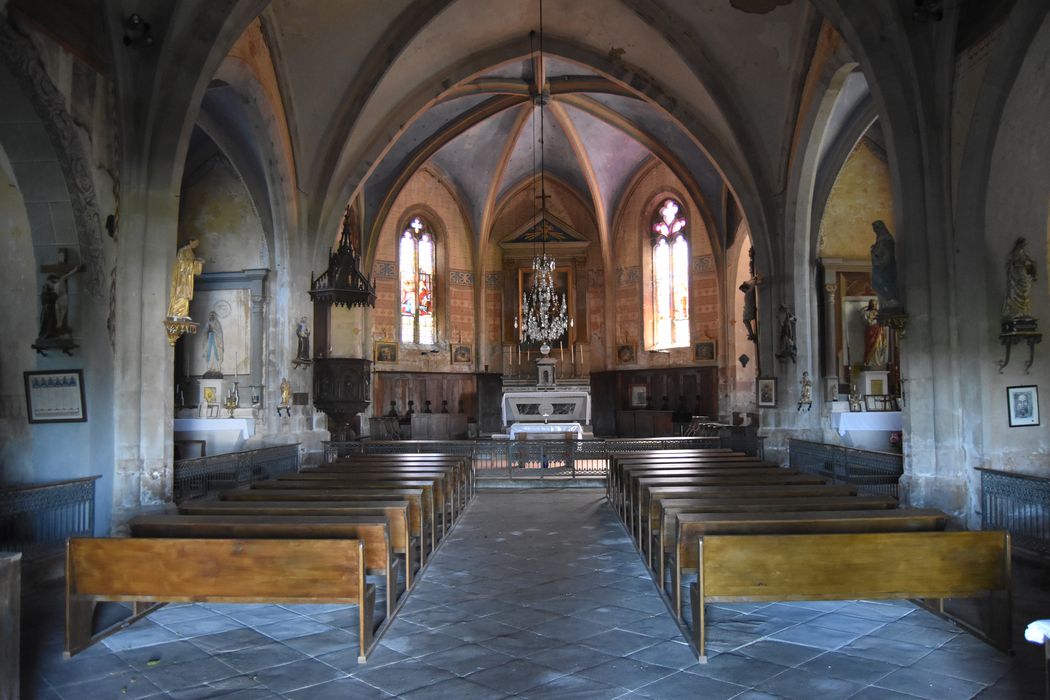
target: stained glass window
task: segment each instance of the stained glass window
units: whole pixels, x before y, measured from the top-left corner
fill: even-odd
[[[435,334],[433,284],[435,261],[435,245],[433,236],[427,224],[420,217],[414,217],[401,236],[399,247],[401,342],[414,342],[422,344],[433,344],[436,338]]]
[[[689,346],[688,278],[689,274],[689,246],[687,238],[687,221],[683,215],[681,205],[673,199],[666,199],[654,214],[651,233],[652,252],[653,308],[653,348],[658,349]]]

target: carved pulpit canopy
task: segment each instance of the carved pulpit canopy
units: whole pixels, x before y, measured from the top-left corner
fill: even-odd
[[[336,251],[331,253],[328,269],[312,281],[309,293],[311,300],[316,303],[349,307],[358,306],[375,306],[376,297],[374,281],[370,281],[361,270],[360,255],[353,245],[351,233],[351,211],[349,207],[344,217],[340,243]]]

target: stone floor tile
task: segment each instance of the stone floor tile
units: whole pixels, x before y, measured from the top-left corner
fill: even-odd
[[[943,649],[937,649],[912,664],[911,667],[917,671],[934,673],[969,680],[986,686],[994,683],[1006,675],[1011,667],[1011,660],[988,646],[986,654],[981,655],[959,654]]]
[[[457,700],[493,700],[507,697],[506,693],[470,681],[459,677],[449,679],[409,692],[402,696],[406,700],[445,700],[453,698]]]
[[[285,697],[291,700],[381,700],[394,697],[381,690],[354,678],[340,678],[328,682],[285,693]]]
[[[505,664],[471,674],[467,678],[471,681],[498,691],[517,694],[529,689],[551,682],[565,674],[545,666],[540,665],[524,659],[516,659]]]
[[[242,673],[250,673],[263,668],[285,664],[305,658],[304,654],[280,642],[271,642],[260,646],[224,653],[215,657]]]
[[[830,629],[817,626],[812,624],[804,623],[787,628],[771,634],[768,638],[829,650],[837,649],[853,641],[862,635],[856,633]]]
[[[821,655],[802,664],[797,667],[809,672],[852,681],[863,684],[870,684],[898,668],[896,665],[884,662],[840,653],[832,651]]]
[[[447,671],[427,664],[414,658],[375,668],[368,668],[352,675],[356,678],[396,696],[401,696],[413,690],[438,683],[457,676]]]
[[[432,653],[460,646],[465,642],[456,638],[437,631],[423,631],[407,635],[391,634],[383,637],[383,644],[388,647],[409,657],[420,657]],[[396,621],[392,627],[398,625]]]
[[[680,671],[656,681],[637,690],[642,696],[662,700],[694,700],[699,697],[708,700],[721,700],[735,697],[747,689],[745,687]]]
[[[331,626],[318,622],[308,617],[302,617],[301,619],[274,623],[258,626],[256,630],[270,638],[279,641],[320,633],[332,629]]]
[[[579,641],[598,634],[608,632],[613,625],[611,621],[606,624],[591,622],[574,617],[566,616],[554,619],[530,628],[530,631],[552,639],[567,643]]]
[[[126,698],[130,700],[145,698],[159,694],[162,690],[138,672],[109,675],[80,683],[65,685],[54,689],[63,700],[85,700],[89,698]]]
[[[659,643],[654,638],[628,631],[616,629],[593,635],[581,641],[585,645],[603,652],[619,656],[627,656]]]
[[[482,641],[482,645],[500,652],[516,657],[524,657],[546,649],[554,648],[561,645],[561,643],[527,630],[522,630],[512,634],[493,638]]]
[[[752,687],[787,670],[785,666],[734,653],[723,653],[709,658],[708,662],[703,664],[696,664],[685,669],[690,673],[747,687]]]
[[[329,628],[325,631],[313,634],[286,639],[283,643],[287,646],[309,657],[313,657],[343,648],[359,649],[360,644],[357,634],[338,629]]]
[[[695,665],[698,661],[697,654],[691,646],[682,641],[666,640],[629,655],[629,658],[647,663],[656,664],[680,670]]]
[[[904,619],[889,623],[872,632],[872,636],[901,641],[936,648],[941,646],[963,632],[956,629],[950,629],[903,623]]]
[[[610,661],[576,672],[576,675],[606,683],[611,682],[630,690],[635,690],[667,676],[677,673],[678,669],[644,662],[629,658],[614,658]]]
[[[869,634],[887,624],[885,621],[862,618],[837,612],[833,614],[826,614],[813,619],[810,624],[824,628],[857,633],[859,635]]]
[[[208,635],[246,627],[244,623],[230,617],[218,614],[213,614],[209,616],[163,623],[164,627],[182,637],[192,637]]]
[[[870,636],[862,637],[839,649],[843,653],[886,662],[902,666],[910,666],[931,652],[929,647],[893,640]]]
[[[786,667],[793,667],[801,664],[821,654],[821,650],[815,648],[784,642],[769,640],[762,640],[739,648],[738,652],[743,655]]]
[[[261,669],[253,674],[253,678],[266,687],[281,694],[314,686],[346,676],[344,672],[315,659],[303,659],[290,663]]]
[[[565,673],[570,674],[605,663],[612,660],[616,657],[603,653],[579,644],[566,644],[566,645],[542,650],[529,656],[529,660]]]
[[[178,634],[147,619],[137,621],[127,628],[102,640],[102,643],[112,651],[117,651],[177,641],[181,638]]]
[[[362,664],[358,661],[359,651],[357,646],[346,647],[340,650],[323,654],[316,657],[318,660],[344,672],[352,674],[361,671],[403,661],[410,657],[390,649],[381,643],[375,645],[368,657],[366,664]]]
[[[466,644],[455,648],[426,655],[421,660],[428,664],[448,671],[458,676],[466,676],[472,673],[502,665],[511,661],[514,657],[493,650],[478,644]]]
[[[877,681],[874,685],[881,688],[886,688],[932,700],[947,698],[962,700],[976,696],[986,686],[970,681],[912,668],[902,668],[894,671]]]
[[[141,674],[159,688],[168,692],[215,682],[244,674],[236,669],[217,658],[206,658],[176,664],[160,665],[148,669]]]
[[[66,662],[51,664],[40,672],[47,685],[58,687],[95,680],[115,675],[125,675],[136,669],[123,658],[115,654],[107,654],[103,656],[96,655],[88,657],[74,656]]]
[[[270,643],[271,639],[255,630],[248,628],[242,628],[216,634],[192,638],[189,642],[210,654],[229,652]]]
[[[626,688],[613,686],[591,679],[573,675],[567,675],[546,684],[525,691],[518,696],[530,700],[610,700],[621,697],[628,692]]]
[[[208,653],[188,641],[179,641],[169,643],[122,651],[118,653],[119,657],[136,670],[142,671],[161,666],[208,658]]]
[[[758,690],[794,700],[840,700],[851,696],[862,690],[864,686],[847,680],[815,674],[798,668],[790,668],[756,686]]]

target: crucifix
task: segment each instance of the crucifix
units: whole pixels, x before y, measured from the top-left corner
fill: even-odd
[[[82,264],[76,266],[68,262],[68,249],[60,248],[58,252],[58,262],[51,264],[41,265],[39,269],[45,276],[40,298],[41,302],[40,321],[38,336],[32,347],[39,353],[46,356],[46,350],[58,350],[71,356],[72,350],[78,347],[73,339],[68,317],[68,280],[76,273],[81,271],[86,267]]]

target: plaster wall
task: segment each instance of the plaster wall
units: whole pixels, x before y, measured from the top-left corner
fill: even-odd
[[[885,159],[879,156],[865,139],[860,139],[840,171],[828,197],[819,231],[816,257],[852,260],[870,259],[870,247],[874,240],[871,224],[876,220],[882,220],[893,230],[893,205],[889,170]]]
[[[1006,292],[1005,259],[1017,237],[1026,236],[1028,253],[1036,262],[1038,272],[1032,298],[1032,313],[1044,327],[1050,322],[1050,294],[1048,290],[1048,200],[1050,196],[1050,129],[1045,118],[1050,111],[1050,21],[1044,21],[1031,47],[1007,101],[995,145],[988,179],[984,248],[974,252],[986,260],[985,292],[989,317],[969,320],[986,328],[984,346],[970,352],[981,352],[981,404],[984,452],[980,466],[1046,476],[1050,467],[1050,434],[1046,427],[1050,413],[1042,417],[1042,427],[1008,427],[1006,387],[1018,385],[1037,385],[1041,391],[1040,411],[1050,411],[1050,371],[1045,342],[1036,348],[1035,362],[1027,375],[1022,367],[1028,353],[1019,346],[1002,374],[997,372],[997,362],[1005,353],[998,341],[999,315]]]

